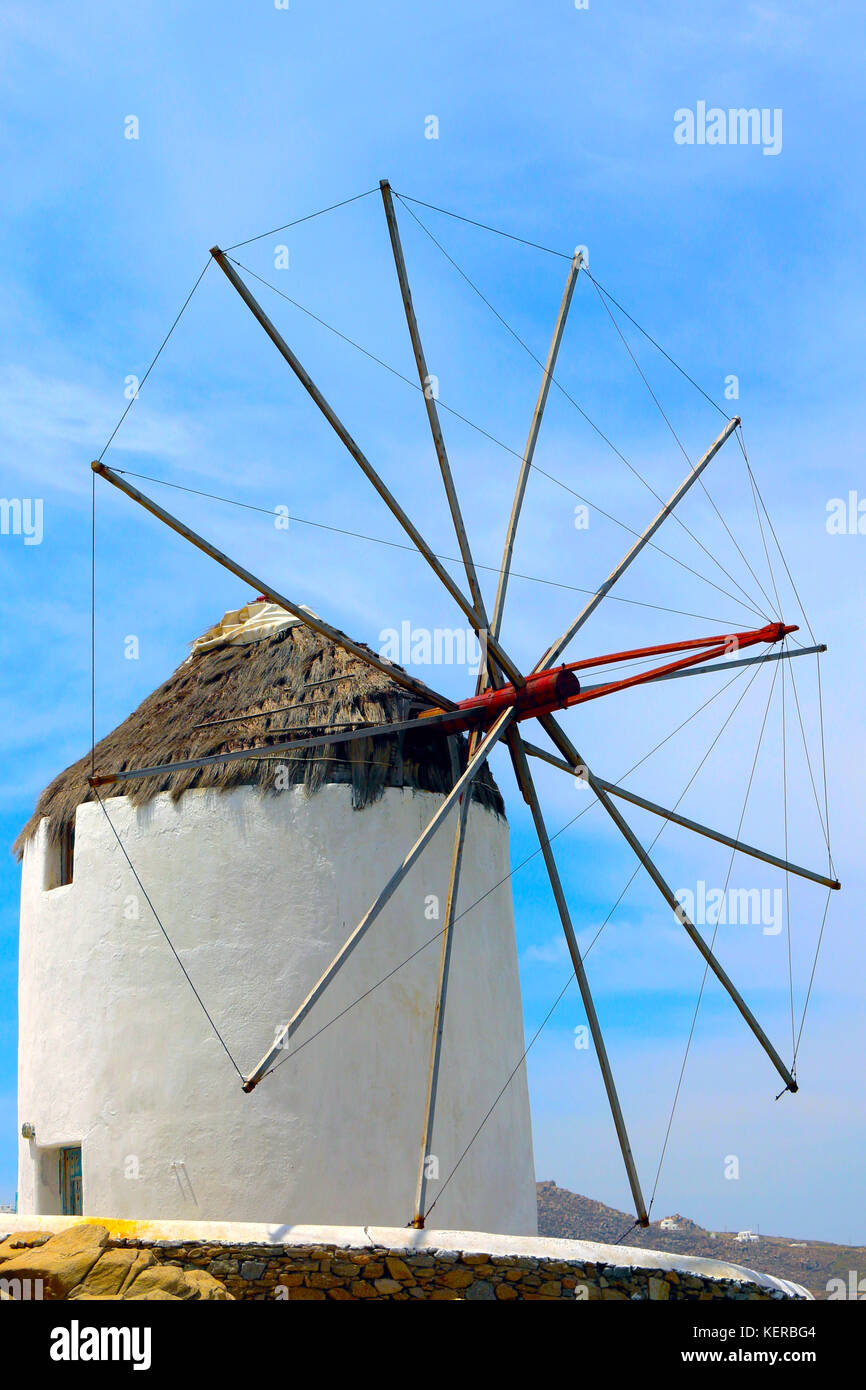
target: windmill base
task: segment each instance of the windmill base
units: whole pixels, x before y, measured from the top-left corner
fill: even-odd
[[[392,1300],[548,1301],[707,1300],[754,1300],[811,1299],[802,1286],[729,1263],[619,1245],[461,1231],[431,1231],[384,1227],[275,1226],[252,1223],[120,1221],[95,1217],[84,1222],[107,1229],[108,1247],[149,1250],[159,1263],[171,1261],[187,1270],[205,1270],[223,1283],[234,1299],[310,1301],[361,1299]],[[83,1223],[80,1217],[0,1216],[0,1234],[42,1230],[52,1234]]]

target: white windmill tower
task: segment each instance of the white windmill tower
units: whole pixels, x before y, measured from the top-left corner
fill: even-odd
[[[22,917],[22,1205],[46,1210],[45,1173],[74,1138],[84,1150],[84,1205],[90,1205],[90,1153],[94,1157],[93,1209],[105,1214],[190,1215],[339,1223],[436,1225],[522,1233],[536,1229],[531,1146],[504,820],[485,764],[497,742],[508,748],[519,789],[529,808],[598,1061],[639,1224],[650,1221],[584,962],[528,760],[541,759],[586,783],[738,1011],[788,1091],[796,1092],[796,1038],[787,1064],[618,806],[621,800],[787,874],[838,890],[827,831],[827,871],[812,870],[739,837],[691,819],[591,770],[558,720],[559,711],[653,682],[751,667],[783,673],[794,658],[824,652],[821,644],[789,648],[775,576],[770,597],[743,556],[760,593],[746,604],[764,625],[558,663],[567,648],[695,484],[741,423],[733,417],[565,630],[524,672],[501,643],[502,619],[519,516],[582,254],[573,255],[520,468],[492,608],[485,605],[454,484],[410,294],[390,186],[380,187],[415,361],[466,580],[464,591],[421,534],[256,299],[229,254],[212,249],[218,265],[480,639],[486,653],[475,693],[458,702],[431,689],[261,580],[99,460],[92,470],[263,596],[224,621],[163,688],[46,793],[27,832]],[[132,880],[146,901],[146,923],[133,932],[117,919]],[[274,759],[306,784],[271,796]],[[443,925],[424,935],[424,904],[439,898]],[[520,732],[533,719],[550,742],[539,747]],[[601,672],[601,682],[581,687],[576,672]],[[129,1195],[159,1167],[159,1185]],[[453,811],[453,841],[436,834]],[[225,698],[212,696],[225,661]],[[215,680],[194,680],[212,658]],[[226,1082],[233,1064],[246,1094]],[[754,505],[772,574],[757,493]],[[172,721],[186,699],[182,728]]]
[[[439,950],[451,851],[441,838],[391,901],[329,996],[333,1028],[317,1015],[292,1039],[293,1061],[249,1098],[233,1078],[285,1024],[289,1004],[309,991],[381,886],[382,865],[405,856],[467,761],[465,742],[422,731],[401,741],[355,740],[324,758],[317,747],[173,771],[113,788],[132,794],[92,800],[89,755],[48,786],[22,836],[19,1111],[27,1133],[20,1138],[19,1210],[41,1214],[81,1210],[108,1217],[402,1225],[410,1209],[427,1086]],[[194,645],[189,659],[95,750],[99,766],[171,765],[224,750],[262,749],[294,732],[396,720],[408,714],[413,694],[266,600],[230,613]],[[426,1173],[431,1178],[460,1151],[467,1125],[501,1088],[524,1044],[508,867],[508,833],[500,794],[488,774],[475,781],[456,913],[467,912],[453,939],[442,1075]],[[439,1223],[458,1228],[535,1233],[535,1188],[525,1072],[442,1201]],[[363,999],[364,992],[416,951],[394,978]]]

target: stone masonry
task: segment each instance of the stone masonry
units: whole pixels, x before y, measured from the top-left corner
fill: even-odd
[[[265,1301],[354,1301],[358,1300],[503,1301],[757,1300],[810,1298],[800,1286],[721,1261],[595,1243],[467,1232],[386,1228],[187,1222],[151,1222],[15,1216],[8,1218],[8,1238],[0,1244],[0,1273],[24,1271],[36,1278],[55,1246],[59,1255],[72,1252],[92,1273],[63,1269],[61,1282],[69,1287],[47,1297],[101,1297],[110,1292],[119,1297],[148,1296],[145,1286],[154,1286],[150,1296]]]
[[[344,1301],[357,1299],[506,1301],[593,1300],[613,1301],[638,1300],[783,1299],[794,1295],[745,1281],[603,1263],[586,1263],[441,1250],[420,1253],[378,1246],[350,1249],[329,1245],[294,1246],[202,1244],[165,1241],[148,1246],[135,1241],[136,1248],[151,1250],[158,1262],[175,1265],[179,1270],[203,1270],[221,1282],[236,1300]]]

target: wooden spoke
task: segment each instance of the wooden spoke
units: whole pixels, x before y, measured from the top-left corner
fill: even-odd
[[[832,889],[839,889],[841,885],[839,881],[803,867],[713,829],[653,802],[624,787],[595,776],[595,783],[609,794],[614,795],[654,814],[745,854]],[[523,741],[526,753],[566,772],[572,776],[576,775],[570,763],[529,742]]]
[[[824,653],[827,649],[826,644],[821,644],[766,653],[760,656],[735,659],[727,659],[702,666],[695,666],[661,674],[655,674],[647,684],[699,674],[722,673],[735,668],[744,667],[749,665],[789,659],[808,655]],[[600,686],[581,684],[582,693],[589,693],[602,687]]]
[[[505,600],[518,524],[550,386],[578,274],[583,261],[582,252],[577,252],[572,259],[544,370],[519,473],[507,531],[492,619],[492,632],[497,640],[500,634]]]
[[[516,765],[520,768],[521,790],[530,808],[568,947],[600,1067],[638,1218],[642,1226],[649,1226],[649,1221],[603,1037],[552,848],[547,833],[536,790],[528,766],[522,739],[515,729],[510,732],[509,741],[514,747]]]
[[[248,1092],[254,1089],[263,1076],[280,1057],[297,1028],[320,998],[328,984],[362,939],[407,875],[454,805],[469,785],[513,719],[513,711],[509,709],[504,712],[485,736],[465,769],[405,858],[351,934],[258,1064],[244,1080],[244,1090]]]
[[[427,1184],[427,1166],[433,1135],[441,1058],[441,1054],[453,937],[453,928],[467,826],[471,805],[471,797],[467,791],[460,804],[459,819],[454,840],[435,998],[430,1056],[416,1187],[414,1214],[411,1225],[423,1229],[425,1219]],[[474,739],[470,744],[470,758],[473,751]]]
[[[562,635],[548,650],[536,665],[535,670],[547,669],[555,665],[565,648],[640,553],[656,532],[686,494],[740,423],[740,418],[736,417],[729,421],[722,432],[686,477],[669,500],[592,597]]]
[[[380,186],[403,305],[436,453],[474,607],[486,626],[487,620],[485,607],[453,479],[438,412],[435,395],[431,388],[429,374],[409,285],[404,255],[389,182],[381,179]]]
[[[607,791],[600,784],[552,716],[542,716],[539,721],[574,770],[583,776],[652,879],[710,968],[724,987],[784,1081],[787,1089],[797,1091],[796,1081],[737,989],[676,898],[672,890],[615,805]]]
[[[452,717],[449,712],[437,715],[426,716],[422,725],[417,719],[365,725],[347,732],[327,732],[304,738],[295,738],[277,743],[149,767],[123,770],[102,774],[89,778],[91,785],[98,786],[158,775],[268,756],[295,749],[346,744],[366,738],[394,735],[437,725]]]
[[[94,461],[91,466],[94,472],[105,479],[193,545],[275,604],[299,619],[310,628],[384,674],[391,680],[416,694],[421,699],[445,709],[454,709],[454,702],[433,692],[421,682],[377,656],[366,647],[353,641],[342,632],[287,598],[244,567],[240,565],[136,488],[104,463]]]
[[[291,349],[265,313],[224,253],[215,246],[211,254],[327,420],[388,507],[465,615],[479,638],[484,634],[490,652],[512,680],[522,680],[520,672],[501,648],[481,617],[437,557],[374,468]]]

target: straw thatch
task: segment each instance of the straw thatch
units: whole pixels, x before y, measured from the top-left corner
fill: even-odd
[[[114,731],[95,746],[95,767],[99,774],[153,766],[285,741],[287,729],[319,731],[320,726],[398,721],[409,717],[416,702],[410,692],[300,624],[248,645],[226,645],[193,654]],[[351,783],[353,807],[360,809],[381,796],[385,786],[446,793],[454,784],[455,762],[465,767],[466,740],[450,740],[434,731],[367,738],[345,745],[311,748],[127,781],[101,787],[100,797],[127,796],[137,806],[168,790],[176,801],[189,788],[215,787],[224,790],[243,785],[259,785],[264,793],[274,791],[277,764],[285,769],[282,779],[303,784],[310,794],[327,782]],[[91,771],[90,752],[47,786],[12,848],[19,858],[44,817],[48,819],[49,838],[54,841],[74,819],[77,805],[94,798],[87,781]],[[473,798],[503,816],[502,798],[486,765],[474,781]],[[300,703],[300,709],[220,724],[214,722]],[[458,746],[458,758],[452,759],[451,744]]]

